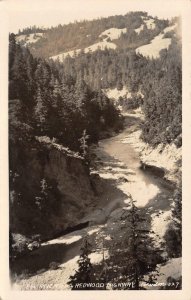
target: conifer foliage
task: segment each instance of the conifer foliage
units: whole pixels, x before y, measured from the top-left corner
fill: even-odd
[[[131,203],[130,202],[131,207],[129,211],[128,221],[130,224],[130,233],[128,237],[127,243],[127,247],[126,258],[127,258],[125,270],[128,279],[132,284],[131,288],[137,290],[141,289],[141,283],[144,279],[144,275],[153,270],[155,265],[153,258],[157,256],[157,249],[154,247],[152,238],[149,236],[150,230],[144,227],[145,218],[141,216],[138,209],[135,205],[135,201],[130,197]]]
[[[9,57],[9,91],[10,107],[16,98],[20,103],[20,116],[22,116],[22,120],[17,120],[30,126],[33,130],[33,134],[37,135],[42,135],[56,138],[58,142],[76,151],[80,151],[82,132],[86,131],[87,137],[89,134],[89,143],[97,141],[101,132],[111,127],[115,129],[119,128],[119,115],[112,103],[101,91],[92,91],[87,85],[81,76],[76,77],[75,74],[70,74],[60,70],[52,61],[49,65],[45,60],[33,58],[28,49],[16,43],[14,34],[10,34]],[[111,120],[111,111],[112,113],[112,123]]]
[[[182,189],[181,185],[179,186],[178,186],[174,193],[173,198],[172,206],[171,209],[172,219],[166,232],[164,237],[166,242],[166,247],[169,257],[180,257],[182,254]]]
[[[146,219],[141,212],[136,206],[134,201],[130,195],[130,208],[124,211],[124,214],[121,219],[122,219],[125,225],[121,225],[123,235],[121,241],[117,241],[114,246],[112,252],[110,264],[112,264],[112,270],[110,273],[110,280],[115,284],[122,282],[128,283],[128,285],[121,287],[124,289],[130,289],[137,290],[144,289],[144,283],[155,283],[157,271],[156,264],[163,260],[160,258],[160,251],[154,244],[154,240],[152,237],[151,232],[148,226]],[[148,275],[147,278],[144,276]],[[115,274],[115,277],[112,275]]]
[[[48,155],[47,148],[38,143],[38,137],[42,137],[50,139],[65,147],[80,153],[85,159],[81,161],[87,165],[88,159],[88,147],[90,143],[97,142],[101,134],[111,128],[115,130],[119,127],[120,119],[118,112],[112,103],[101,91],[94,91],[81,79],[64,72],[60,72],[60,70],[55,63],[49,63],[43,59],[33,57],[28,49],[16,43],[14,34],[10,34],[9,41],[9,147],[10,177],[10,186],[11,202],[10,204],[11,230],[24,234],[30,235],[34,233],[45,234],[53,230],[50,215],[59,215],[60,205],[61,205],[59,192],[55,182],[50,182],[46,181],[48,185],[45,192],[42,188],[42,179],[44,175],[37,171],[36,176],[30,176],[30,167],[36,154],[38,153],[38,162],[42,167]],[[42,226],[45,222],[46,226]]]
[[[104,18],[100,18],[90,21],[86,20],[62,25],[60,24],[55,27],[49,28],[45,30],[36,27],[26,28],[18,33],[20,34],[43,33],[45,34],[35,43],[28,44],[33,55],[46,58],[65,52],[72,50],[83,49],[95,43],[103,40],[103,37],[99,35],[107,29],[114,28],[122,29],[126,28],[127,32],[122,33],[118,40],[114,42],[121,48],[135,49],[135,48],[148,43],[154,37],[166,26],[168,26],[169,22],[168,20],[163,20],[149,16],[146,12],[139,11],[135,12],[129,12],[125,15],[117,15]],[[148,19],[153,18],[156,26],[152,30],[146,26],[142,18]],[[135,32],[135,29],[141,27],[139,26],[144,25],[143,30],[139,34]],[[111,42],[111,39],[108,37],[107,41]]]
[[[78,269],[74,275],[70,277],[70,279],[68,283],[71,287],[72,290],[81,290],[86,289],[84,290],[93,289],[87,285],[93,283],[94,275],[94,270],[90,260],[89,255],[91,252],[91,245],[89,241],[88,236],[87,235],[84,239],[82,248],[81,249],[81,253],[80,257],[78,261]]]
[[[54,231],[54,224],[52,216],[59,216],[60,209],[63,204],[58,188],[58,182],[47,178],[36,169],[36,178],[30,178],[30,163],[38,152],[38,162],[43,166],[49,158],[47,148],[38,142],[40,136],[77,152],[83,157],[82,162],[89,169],[90,163],[89,146],[107,135],[111,130],[117,132],[123,127],[123,121],[115,104],[106,95],[106,90],[115,88],[119,92],[126,88],[131,94],[131,98],[120,97],[117,104],[121,105],[124,110],[142,108],[145,117],[142,121],[142,139],[153,146],[160,144],[164,145],[174,143],[177,147],[181,147],[182,83],[181,38],[170,32],[172,42],[168,49],[161,51],[159,59],[150,59],[136,53],[135,48],[148,43],[161,32],[166,26],[173,25],[166,20],[159,20],[155,17],[155,28],[151,30],[144,24],[142,31],[138,34],[135,30],[142,25],[144,18],[149,19],[147,13],[135,12],[122,16],[115,16],[98,20],[77,22],[45,30],[34,27],[23,30],[18,34],[45,33],[38,41],[28,48],[16,42],[15,34],[10,34],[9,39],[9,148],[10,182],[10,243],[13,244],[12,233],[16,232],[26,235],[39,234],[43,236],[48,236],[50,231]],[[112,252],[108,261],[104,255],[104,241],[101,247],[103,254],[100,276],[96,277],[94,267],[90,260],[91,246],[88,235],[84,240],[76,272],[70,279],[68,283],[73,290],[86,289],[93,289],[88,284],[103,281],[105,290],[108,282],[117,283],[126,281],[131,284],[123,288],[139,290],[143,289],[142,282],[154,283],[155,279],[153,273],[157,273],[156,265],[163,261],[159,250],[154,243],[148,220],[144,215],[146,208],[138,209],[134,200],[129,196],[129,207],[121,218],[121,238],[114,241]],[[181,187],[179,187],[173,196],[172,221],[165,235],[167,254],[172,258],[180,256],[182,235],[181,228],[182,219],[181,210]],[[85,53],[84,48],[103,39],[99,36],[105,29],[113,28],[128,29],[115,42],[118,48],[101,50]],[[67,56],[62,63],[58,60],[54,61],[49,57],[64,51],[74,50],[79,48],[83,50],[73,57]]]

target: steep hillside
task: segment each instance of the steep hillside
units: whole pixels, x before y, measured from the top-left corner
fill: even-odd
[[[89,145],[93,142],[97,142],[100,137],[110,130],[119,130],[121,122],[118,112],[110,100],[100,91],[92,91],[83,80],[77,80],[73,77],[66,75],[61,76],[55,66],[50,65],[42,59],[35,59],[26,47],[21,47],[15,40],[15,36],[11,33],[9,49],[9,157],[10,179],[10,239],[11,251],[16,252],[22,252],[26,247],[28,239],[35,239],[36,233],[43,239],[50,238],[68,228],[77,225],[85,214],[96,202],[89,172]],[[12,253],[11,258],[16,256]]]
[[[172,38],[168,35],[166,35],[167,33],[172,32],[172,35],[176,27],[176,23],[175,25],[167,27],[163,30],[163,33],[161,33],[152,40],[151,40],[150,44],[141,46],[136,49],[136,53],[139,53],[143,55],[144,56],[151,58],[159,58],[160,56],[160,51],[164,49],[168,49],[171,43]]]
[[[74,55],[74,49],[78,54],[82,49],[86,53],[90,51],[95,51],[100,47],[103,51],[106,47],[111,49],[120,48],[125,48],[134,49],[147,43],[169,25],[169,21],[165,20],[160,20],[151,16],[143,12],[132,12],[125,15],[113,16],[107,18],[103,18],[90,21],[86,21],[71,23],[67,25],[60,25],[54,28],[46,29],[38,40],[34,44],[34,40],[30,41],[32,30],[24,31],[24,32],[29,34],[28,38],[26,35],[27,44],[32,53],[36,56],[46,57],[44,58],[53,57],[55,60],[58,56],[61,60],[63,55],[65,58],[68,54],[72,56]],[[17,41],[23,40],[24,38],[23,32],[20,31],[17,37]],[[35,34],[38,36],[37,28],[34,28]]]
[[[116,16],[89,21],[78,22],[49,29],[40,34],[43,36],[35,42],[27,45],[36,56],[40,55],[44,57],[51,58],[50,62],[57,70],[62,78],[67,77],[75,78],[76,82],[83,80],[89,87],[95,91],[104,91],[105,95],[110,97],[112,93],[120,97],[120,106],[126,109],[135,109],[141,106],[145,113],[145,118],[142,137],[145,141],[156,145],[160,143],[169,143],[176,141],[176,145],[181,145],[181,130],[180,126],[181,120],[181,51],[180,19],[175,18],[170,21],[157,19],[143,12],[134,12],[121,16]],[[153,109],[152,103],[155,103],[157,109]],[[31,30],[27,34],[32,35]],[[125,93],[126,89],[130,93]],[[169,96],[165,99],[168,92]],[[177,104],[175,107],[172,102]],[[163,101],[164,105],[160,106]],[[18,34],[17,40],[20,38]],[[161,115],[161,111],[165,112]]]
[[[32,34],[23,35],[25,34],[18,35],[16,39],[17,41],[18,42],[24,45],[24,46],[28,46],[29,44],[33,44],[35,43],[43,37],[43,33],[30,33]]]
[[[57,234],[61,233],[67,228],[77,225],[84,216],[91,205],[96,203],[95,197],[92,189],[87,166],[82,157],[53,142],[48,137],[39,137],[35,140],[32,140],[27,144],[14,145],[14,155],[13,152],[13,145],[10,153],[11,171],[10,194],[10,230],[14,233],[19,233],[27,237],[31,237],[38,233],[42,239],[50,238]]]

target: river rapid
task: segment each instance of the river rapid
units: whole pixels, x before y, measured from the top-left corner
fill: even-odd
[[[38,291],[44,285],[44,289],[57,290],[69,289],[67,283],[70,276],[74,274],[77,267],[77,263],[84,237],[88,234],[94,246],[94,251],[90,256],[92,264],[99,264],[103,259],[103,247],[104,249],[104,258],[109,257],[110,249],[114,240],[121,238],[118,219],[119,221],[125,210],[129,209],[130,194],[135,201],[136,206],[143,210],[149,221],[150,227],[154,233],[155,242],[157,246],[162,245],[163,240],[163,236],[171,218],[170,209],[171,196],[173,191],[165,182],[162,178],[141,168],[141,164],[139,154],[132,144],[123,142],[130,132],[140,129],[141,123],[141,119],[133,115],[127,115],[125,118],[125,125],[123,131],[109,138],[100,141],[98,145],[94,145],[91,150],[94,156],[94,162],[91,169],[92,176],[99,178],[97,187],[98,191],[97,202],[95,209],[85,216],[81,223],[88,222],[89,225],[85,228],[77,230],[56,239],[43,243],[41,248],[31,254],[30,259],[25,262],[24,258],[21,264],[26,264],[26,269],[33,270],[33,273],[27,278],[18,277],[15,281],[14,286],[15,289],[31,290],[33,285]],[[55,269],[51,267],[51,262],[56,262],[59,267]],[[46,260],[49,262],[45,268],[42,262]]]

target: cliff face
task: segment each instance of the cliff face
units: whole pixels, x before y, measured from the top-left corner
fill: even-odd
[[[56,144],[48,144],[48,154],[45,159],[43,168],[44,176],[45,177],[50,179],[56,181],[57,187],[60,194],[60,216],[55,216],[52,218],[55,228],[61,229],[65,229],[68,227],[73,226],[79,223],[81,218],[83,217],[89,206],[94,199],[93,191],[92,191],[88,169],[84,162],[84,160],[80,157],[71,152],[67,152],[63,148],[59,150],[56,146]]]
[[[137,130],[128,135],[129,136],[122,142],[127,143],[131,143],[135,150],[140,153],[140,158],[142,165],[146,168],[151,168],[151,170],[153,166],[156,171],[158,170],[158,174],[160,177],[160,173],[167,180],[175,184],[180,183],[181,173],[181,164],[182,148],[177,148],[173,143],[168,145],[164,145],[160,144],[155,148],[153,148],[148,144],[142,141],[140,137],[141,135],[141,130]]]
[[[68,228],[79,224],[84,215],[89,208],[90,204],[95,200],[89,176],[88,169],[82,157],[71,151],[53,142],[48,137],[41,137],[36,140],[34,144],[31,144],[26,147],[14,149],[14,180],[10,187],[11,202],[10,213],[11,232],[20,233],[28,236],[39,233],[44,238],[49,238]]]

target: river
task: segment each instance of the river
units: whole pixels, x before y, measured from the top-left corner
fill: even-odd
[[[23,259],[21,266],[26,265],[26,269],[32,274],[26,278],[19,278],[13,286],[17,289],[31,289],[30,286],[35,286],[37,291],[42,284],[47,289],[53,289],[57,290],[68,289],[67,283],[70,276],[74,274],[77,267],[77,261],[80,254],[80,250],[84,237],[88,234],[94,244],[95,250],[90,256],[92,263],[96,264],[102,261],[103,254],[100,248],[100,240],[104,239],[105,257],[109,257],[109,253],[112,239],[121,239],[120,230],[118,221],[121,217],[123,213],[129,206],[129,199],[130,194],[136,202],[136,206],[144,210],[145,215],[147,215],[152,229],[155,235],[156,244],[160,246],[166,227],[170,220],[170,197],[172,193],[172,189],[158,176],[140,168],[141,164],[139,154],[131,143],[124,143],[124,140],[131,131],[138,130],[141,125],[141,120],[135,116],[125,116],[125,127],[122,132],[112,137],[102,140],[92,148],[95,157],[93,166],[91,171],[92,175],[101,178],[101,186],[98,186],[99,192],[97,197],[98,201],[94,210],[85,217],[81,222],[89,222],[89,226],[83,229],[74,231],[68,234],[53,240],[43,243],[40,249],[31,254],[31,258],[28,260]],[[54,270],[50,267],[52,262],[56,262],[59,267]]]
[[[133,198],[137,203],[137,206],[143,207],[147,205],[151,207],[154,200],[155,202],[159,201],[158,196],[163,199],[168,198],[170,193],[172,192],[172,188],[154,171],[149,171],[142,169],[139,154],[131,143],[132,142],[124,142],[130,132],[138,130],[141,125],[141,121],[138,117],[129,115],[125,117],[125,128],[121,133],[113,137],[101,141],[98,148],[95,150],[98,158],[98,172],[101,177],[105,178],[116,179],[116,186],[128,195],[131,194]],[[169,203],[164,201],[160,204],[162,209],[169,209]],[[121,178],[122,183],[119,184],[120,178]]]

